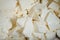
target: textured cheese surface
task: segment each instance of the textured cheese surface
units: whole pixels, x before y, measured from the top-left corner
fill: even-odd
[[[0,40],[60,40],[60,0],[0,0]]]

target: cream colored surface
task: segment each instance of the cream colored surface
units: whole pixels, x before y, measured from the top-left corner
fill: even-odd
[[[60,6],[58,1],[60,0],[53,0],[48,6],[49,0],[0,0],[0,40],[58,40],[60,39],[56,38],[56,32],[59,38],[60,36]]]

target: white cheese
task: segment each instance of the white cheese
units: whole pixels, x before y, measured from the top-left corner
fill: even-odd
[[[60,23],[59,25],[60,21],[56,16],[54,13],[50,12],[49,16],[47,17],[47,21],[50,28],[51,31],[52,29],[52,31],[57,29],[60,28]]]
[[[26,18],[22,17],[23,18],[19,18],[17,21],[17,23],[23,27],[24,27],[24,26],[26,22]]]
[[[58,31],[57,29],[57,34],[59,38],[60,36],[60,28]]]
[[[50,31],[46,33],[47,40],[54,40],[55,38],[55,34],[57,33],[53,32]]]
[[[32,34],[34,30],[34,27],[32,23],[32,19],[30,18],[29,17],[26,23],[25,22],[25,27],[23,33],[26,37],[30,37]]]
[[[20,0],[20,5],[21,3],[22,10],[25,10],[30,8],[34,2],[33,1],[35,0]]]
[[[59,11],[60,6],[54,2],[53,2],[47,7],[53,9],[55,11],[59,12],[60,10]]]

